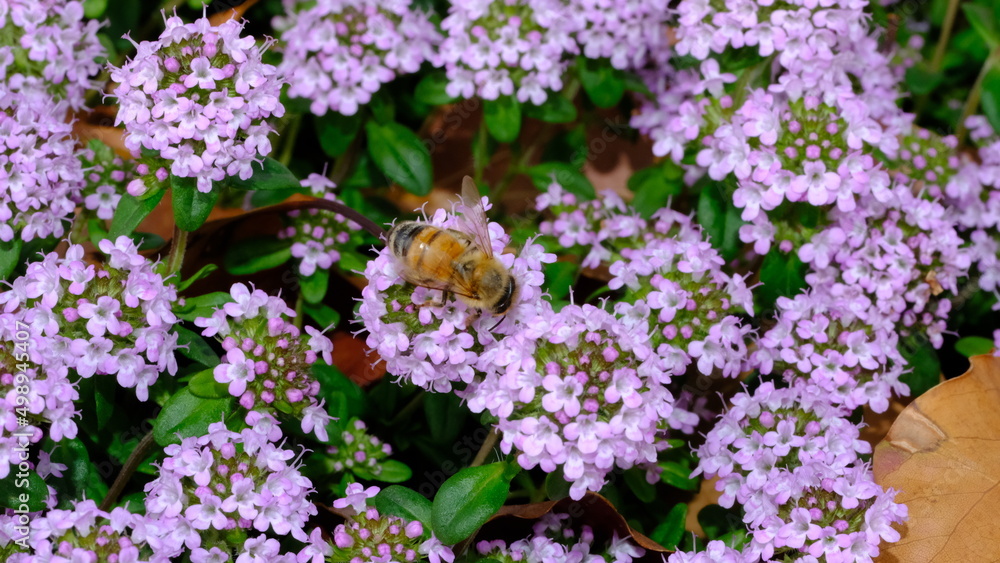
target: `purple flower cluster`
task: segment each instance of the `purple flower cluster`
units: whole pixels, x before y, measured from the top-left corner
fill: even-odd
[[[73,110],[83,108],[85,91],[94,87],[92,78],[100,69],[99,60],[107,55],[99,41],[97,31],[102,25],[95,20],[84,21],[84,8],[81,2],[74,0],[6,0],[0,7],[0,26],[4,31],[0,38],[0,100],[8,100],[18,93],[26,99],[66,101]]]
[[[900,381],[906,362],[897,351],[898,337],[892,322],[877,310],[872,302],[858,288],[836,297],[823,292],[801,293],[792,298],[778,298],[776,322],[759,340],[752,358],[762,374],[780,373],[789,383],[806,387],[817,396],[822,396],[830,405],[842,405],[849,409],[868,404],[875,412],[885,412],[893,393],[903,397],[909,393],[908,386]]]
[[[139,399],[145,401],[148,397],[148,389],[164,370],[172,375],[178,371],[174,353],[177,346],[177,335],[170,330],[176,319],[171,307],[177,298],[174,286],[166,283],[148,259],[140,255],[134,242],[122,235],[116,241],[102,240],[98,248],[109,258],[106,267],[99,268],[85,262],[85,251],[81,245],[71,245],[61,259],[55,251],[28,265],[25,275],[14,280],[9,290],[0,294],[0,304],[5,314],[15,314],[18,322],[29,324],[36,335],[41,367],[46,373],[69,369],[82,377],[114,375],[121,387],[134,388]]]
[[[564,8],[568,17],[575,19],[575,38],[584,57],[592,59],[607,58],[616,69],[641,69],[651,60],[663,61],[670,56],[667,28],[671,15],[668,0],[569,0]]]
[[[147,485],[145,505],[147,517],[133,534],[133,540],[146,541],[157,555],[173,559],[185,554],[193,561],[227,561],[232,548],[241,553],[234,561],[260,561],[247,555],[278,557],[279,545],[275,538],[288,535],[302,542],[309,540],[304,528],[308,518],[316,513],[316,508],[307,498],[313,484],[299,472],[300,461],[293,452],[279,446],[282,434],[276,420],[266,413],[250,412],[245,420],[249,426],[238,433],[228,430],[223,422],[211,424],[205,436],[187,438],[165,448],[166,458],[159,467],[158,477]],[[245,539],[238,545],[230,545],[233,530],[238,530]],[[281,556],[278,561],[295,561],[294,557]]]
[[[895,492],[883,490],[874,480],[870,468],[858,457],[871,451],[870,445],[860,439],[858,427],[846,419],[851,409],[831,405],[826,396],[804,386],[777,389],[767,381],[752,393],[741,393],[733,398],[731,407],[708,434],[705,443],[698,449],[699,465],[694,473],[718,477],[717,489],[723,493],[718,503],[727,507],[740,502],[751,537],[744,553],[767,560],[803,556],[829,561],[870,561],[878,554],[880,541],[897,541],[901,535],[890,526],[907,518],[906,506],[894,503]]]
[[[399,75],[416,72],[425,61],[437,62],[437,45],[443,40],[427,13],[412,6],[410,0],[397,0],[378,2],[374,0],[323,0],[308,2],[301,0],[284,0],[285,15],[274,20],[274,27],[280,31],[284,54],[280,69],[289,83],[289,96],[311,100],[310,111],[318,116],[330,111],[352,116],[384,85]]]
[[[333,470],[337,472],[351,472],[363,478],[377,478],[382,471],[381,463],[393,453],[390,445],[382,442],[379,438],[368,433],[366,425],[359,419],[355,419],[348,422],[338,441],[327,449],[327,453],[332,461]]]
[[[608,311],[589,305],[568,305],[558,312],[541,307],[534,318],[526,319],[520,331],[506,338],[481,356],[479,368],[486,375],[460,393],[474,413],[488,410],[499,419],[497,427],[502,433],[501,449],[507,454],[516,447],[518,464],[529,469],[538,466],[548,473],[562,466],[565,479],[571,483],[570,496],[579,500],[587,490],[598,491],[604,485],[606,474],[616,467],[624,469],[657,461],[657,452],[668,445],[660,435],[673,415],[673,397],[667,388],[672,374],[659,370],[645,331],[633,330]]]
[[[741,551],[728,546],[722,540],[715,540],[709,542],[703,551],[689,552],[677,551],[669,555],[666,559],[666,563],[758,563],[760,559],[748,553],[744,553]]]
[[[508,543],[502,540],[482,540],[476,543],[476,549],[483,558],[499,561],[543,561],[547,563],[571,563],[583,561],[600,561],[612,563],[630,563],[635,559],[643,557],[647,552],[627,538],[618,538],[616,534],[607,546],[602,546],[596,543],[593,530],[584,524],[578,532],[569,527],[570,515],[551,512],[541,517],[533,526],[531,536]]]
[[[43,429],[47,427],[49,437],[56,442],[77,436],[77,428],[74,418],[77,412],[73,401],[79,398],[78,390],[69,380],[69,371],[65,364],[51,362],[43,353],[47,340],[39,326],[26,322],[31,316],[22,311],[0,313],[0,429],[0,479],[7,478],[12,467],[28,461],[29,448],[47,436]]]
[[[609,263],[610,289],[623,289],[626,294],[614,310],[633,331],[653,330],[651,344],[658,359],[656,369],[679,376],[695,361],[701,374],[710,375],[718,369],[724,376],[733,377],[746,368],[747,351],[746,344],[750,331],[733,313],[737,309],[753,314],[752,294],[740,276],[731,276],[722,272],[723,261],[691,219],[669,209],[661,209],[647,222],[612,192],[602,192],[600,199],[579,204],[556,183],[538,199],[537,209],[551,211],[555,217],[542,223],[539,230],[544,233],[558,234],[559,243],[571,253],[579,247],[589,248],[583,263],[584,267],[595,267],[602,261]]]
[[[31,553],[18,553],[6,560],[11,563],[37,563],[61,561],[74,562],[105,561],[167,563],[169,559],[160,555],[153,555],[143,541],[134,540],[132,531],[136,525],[144,520],[144,516],[133,514],[123,507],[115,508],[109,513],[99,509],[94,500],[74,501],[72,509],[54,509],[32,519],[27,543],[31,546]]]
[[[408,563],[423,560],[420,556],[424,528],[420,521],[408,521],[399,517],[380,514],[376,508],[367,506],[367,501],[379,492],[379,487],[365,487],[356,483],[348,485],[345,497],[334,501],[334,507],[343,510],[349,510],[354,513],[346,522],[337,526],[332,533],[332,544],[315,534],[309,547],[304,550],[313,555],[312,562],[339,561],[352,563],[385,562]],[[437,548],[436,554],[452,562],[454,555],[431,535],[429,542]]]
[[[84,177],[79,160],[75,156],[75,143],[71,136],[72,127],[65,121],[66,103],[52,103],[44,94],[34,98],[22,93],[7,95],[0,93],[0,241],[6,242],[18,238],[25,241],[49,237],[62,237],[65,232],[65,223],[73,214],[76,201],[84,184]]]
[[[544,252],[540,245],[528,241],[518,256],[503,251],[511,240],[499,224],[490,223],[490,235],[494,254],[516,279],[520,289],[517,300],[506,313],[502,321],[467,306],[464,302],[452,300],[442,303],[442,291],[408,285],[399,275],[399,265],[387,247],[376,258],[368,262],[365,273],[369,283],[362,292],[359,316],[368,332],[367,343],[385,362],[387,372],[426,389],[448,393],[455,385],[463,386],[473,382],[480,356],[504,337],[518,331],[522,320],[535,317],[541,300],[543,276],[541,264],[554,261],[555,257]],[[439,228],[462,228],[459,217],[439,209],[425,222]]]
[[[133,161],[126,161],[117,155],[106,145],[96,140],[89,142],[88,147],[79,151],[78,155],[82,162],[86,184],[79,196],[85,209],[94,213],[98,219],[111,220],[124,191],[124,186],[135,177],[135,166]]]
[[[280,412],[300,419],[303,432],[313,432],[322,442],[327,440],[326,424],[331,420],[322,403],[317,401],[320,383],[311,376],[310,366],[320,357],[328,364],[332,362],[332,342],[318,330],[307,326],[308,342],[302,337],[299,329],[288,319],[297,315],[281,298],[268,295],[260,290],[251,290],[241,283],[235,283],[231,290],[232,301],[216,309],[211,317],[199,317],[193,322],[203,329],[202,336],[218,336],[226,353],[222,362],[214,368],[215,381],[228,385],[229,393],[239,398],[239,405],[248,410],[263,410],[276,415]]]
[[[446,36],[440,47],[440,62],[444,67],[449,81],[446,90],[450,96],[469,98],[478,96],[486,100],[494,100],[502,96],[515,96],[518,101],[539,105],[545,102],[550,92],[562,90],[563,75],[568,67],[570,58],[580,52],[574,36],[576,30],[575,19],[569,16],[565,5],[559,0],[475,0],[466,2],[453,3],[441,26]]]
[[[142,157],[138,172],[144,176],[129,183],[129,194],[138,195],[165,184],[169,174],[183,178],[196,178],[198,191],[212,191],[212,182],[235,176],[245,180],[252,175],[251,163],[271,152],[269,136],[273,131],[267,120],[284,115],[284,108],[278,99],[282,82],[275,67],[261,62],[264,48],[257,46],[252,36],[242,37],[243,23],[231,19],[213,28],[206,17],[186,25],[177,15],[165,18],[165,29],[158,40],[136,44],[137,54],[120,68],[111,68],[111,78],[120,85],[114,90],[120,106],[115,125],[125,123],[125,144],[138,159],[143,149],[157,151],[158,158]]]
[[[292,239],[291,255],[298,260],[298,273],[306,278],[319,270],[327,270],[340,260],[341,251],[351,240],[351,234],[360,230],[360,226],[337,213],[319,209],[293,210],[288,213],[289,225],[278,233],[278,239]],[[339,201],[332,190],[337,186],[326,177],[314,173],[302,182],[303,187],[310,187],[315,195],[331,201]]]

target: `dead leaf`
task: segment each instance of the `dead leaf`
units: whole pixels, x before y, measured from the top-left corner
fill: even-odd
[[[338,331],[333,334],[331,338],[333,345],[333,365],[353,382],[360,386],[365,387],[373,384],[385,376],[385,366],[375,350],[368,348],[364,341],[346,332]]]
[[[509,542],[518,540],[529,535],[534,521],[550,512],[569,514],[571,519],[568,525],[574,527],[584,525],[590,526],[594,533],[596,546],[608,541],[615,535],[619,538],[629,537],[638,545],[647,550],[647,557],[662,553],[673,553],[629,526],[625,519],[609,501],[599,494],[588,492],[579,500],[575,501],[570,498],[533,504],[504,506],[487,522],[476,536],[475,541],[484,540],[503,539]]]
[[[908,505],[909,521],[900,528],[902,539],[897,543],[884,545],[878,561],[883,563],[972,562],[1000,560],[1000,526],[997,511],[1000,506],[1000,390],[1000,358],[983,355],[971,358],[972,368],[963,375],[940,384],[918,398],[902,412],[874,454],[874,474],[878,484],[901,491],[895,501]]]

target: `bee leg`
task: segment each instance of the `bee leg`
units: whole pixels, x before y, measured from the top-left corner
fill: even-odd
[[[500,318],[500,319],[496,324],[492,326],[490,330],[491,332],[494,330],[505,320],[506,316],[507,315],[505,315]]]
[[[447,291],[442,291],[440,299],[436,299],[428,301],[422,303],[414,304],[418,307],[444,307],[450,300],[451,292]]]

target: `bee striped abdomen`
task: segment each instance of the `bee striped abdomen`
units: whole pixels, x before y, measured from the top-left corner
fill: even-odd
[[[491,311],[495,314],[501,314],[507,311],[510,307],[517,290],[517,284],[515,278],[512,276],[508,276],[505,285],[504,290],[499,299],[495,302],[491,308]]]
[[[395,226],[389,233],[389,243],[394,255],[401,258],[406,258],[415,236],[424,230],[428,229],[427,225],[411,221],[407,221]]]

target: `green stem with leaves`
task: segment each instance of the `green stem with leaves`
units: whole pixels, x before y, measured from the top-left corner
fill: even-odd
[[[951,36],[960,2],[960,0],[949,0],[947,9],[940,36],[930,63],[930,68],[931,72],[936,72],[940,69]]]
[[[303,119],[301,115],[297,115],[290,122],[283,135],[284,139],[282,145],[282,151],[278,160],[287,167],[291,161],[292,155]]]
[[[181,269],[183,262],[187,244],[188,232],[181,229],[175,225],[174,234],[167,260],[167,276],[175,274],[180,275]]]
[[[155,441],[152,430],[142,438],[126,461],[107,494],[99,506],[101,510],[107,511],[111,509],[123,491],[127,483],[141,463],[148,455],[155,443]]]
[[[499,438],[499,434],[498,430],[494,428],[487,436],[469,467],[476,467],[482,465],[495,446]]]
[[[967,98],[956,129],[956,134],[959,144],[959,148],[964,147],[967,134],[966,120],[979,108],[981,99],[983,84],[987,75],[997,64],[1000,59],[1000,48],[996,48],[989,56],[984,63],[978,76]]]

